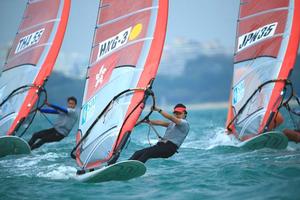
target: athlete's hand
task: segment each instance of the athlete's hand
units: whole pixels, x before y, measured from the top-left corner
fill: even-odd
[[[161,109],[155,106],[153,106],[152,109],[153,111],[157,111],[161,110]]]
[[[146,119],[142,122],[146,123],[150,123],[150,122],[149,118]]]

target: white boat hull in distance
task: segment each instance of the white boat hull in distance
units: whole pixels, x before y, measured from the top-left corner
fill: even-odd
[[[249,150],[254,150],[263,148],[280,149],[284,149],[287,147],[288,143],[288,138],[281,132],[277,131],[273,131],[271,132],[267,132],[254,137],[248,140],[241,143],[240,143],[239,147]]]
[[[30,154],[31,152],[30,146],[28,144],[25,140],[19,137],[15,136],[3,136],[1,137],[0,138],[0,158],[6,156],[10,155],[25,154]]]
[[[127,161],[122,161],[94,171],[88,172],[84,174],[80,175],[76,175],[75,179],[81,182],[92,183],[97,183],[111,181],[125,181],[144,175],[146,171],[146,167],[145,166],[142,162],[134,160],[125,160]]]

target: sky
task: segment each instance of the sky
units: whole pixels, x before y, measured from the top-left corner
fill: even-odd
[[[167,32],[160,73],[166,73],[163,66],[170,65],[175,65],[179,68],[174,73],[174,75],[178,74],[183,67],[186,59],[190,59],[192,55],[198,52],[211,53],[222,51],[229,53],[233,53],[237,14],[238,14],[239,0],[169,0],[169,15]],[[71,10],[67,29],[62,47],[56,63],[55,70],[70,76],[74,76],[77,74],[84,74],[88,61],[96,19],[99,0],[72,0]],[[0,0],[0,25],[1,29],[0,34],[0,64],[3,64],[6,50],[16,33],[26,5],[27,0]],[[179,58],[174,60],[174,55]]]

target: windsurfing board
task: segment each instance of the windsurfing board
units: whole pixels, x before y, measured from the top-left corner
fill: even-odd
[[[241,143],[240,143],[239,147],[249,150],[254,150],[264,148],[280,149],[284,149],[287,147],[288,143],[288,138],[282,133],[278,131],[273,131],[271,132],[267,132],[254,137],[248,140]]]
[[[146,167],[145,166],[142,162],[134,160],[125,160],[127,161],[122,161],[96,170],[94,171],[84,173],[86,174],[76,175],[75,179],[81,182],[91,183],[95,183],[111,181],[124,181],[128,180],[144,175],[146,171]]]
[[[26,154],[30,154],[31,150],[30,147],[27,142],[23,139],[19,137],[15,136],[4,136],[0,137],[0,158],[9,155]]]

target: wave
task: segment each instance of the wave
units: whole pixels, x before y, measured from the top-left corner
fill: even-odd
[[[195,136],[194,137],[192,137],[185,142],[183,143],[182,148],[200,149],[204,150],[208,150],[213,149],[217,147],[238,147],[239,141],[235,138],[231,136],[226,134],[225,129],[222,127],[215,127],[215,128],[207,130],[202,131],[202,133],[191,133]],[[194,135],[199,135],[199,137],[195,137],[196,136]]]
[[[59,164],[53,164],[55,165],[51,165],[47,167],[49,168],[44,171],[40,171],[42,172],[37,173],[37,177],[48,178],[54,180],[65,180],[74,178],[77,170],[75,167],[69,166],[63,166]]]
[[[65,152],[58,153],[52,152],[45,153],[44,150],[36,150],[32,154],[24,156],[24,155],[13,156],[9,156],[0,161],[0,165],[2,169],[2,172],[6,171],[6,173],[1,174],[7,177],[14,176],[36,177],[40,177],[58,180],[62,180],[69,179],[75,176],[76,172],[76,168],[72,166],[73,161],[69,158],[69,154]],[[70,162],[70,166],[68,165]]]

